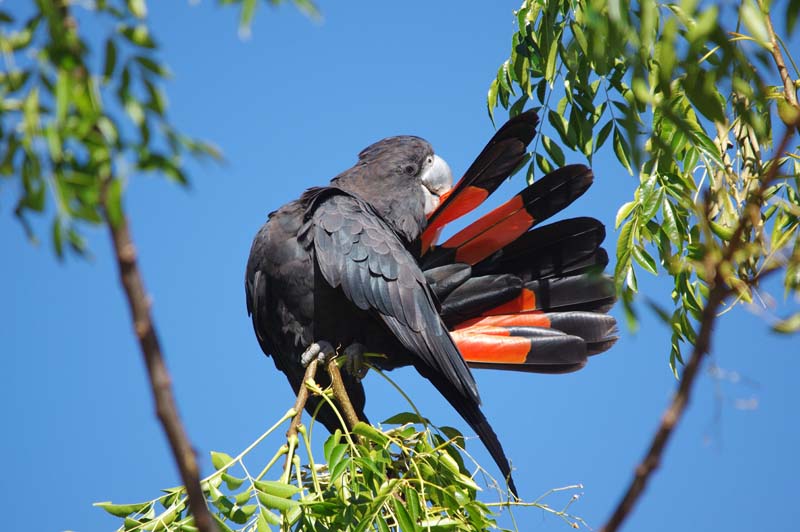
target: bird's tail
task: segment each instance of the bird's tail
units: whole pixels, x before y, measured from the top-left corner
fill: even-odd
[[[422,265],[429,283],[441,302],[441,315],[451,331],[460,351],[471,367],[546,373],[564,373],[578,370],[586,364],[588,356],[608,350],[617,339],[615,319],[606,314],[615,301],[613,282],[601,273],[609,259],[601,245],[606,235],[602,223],[592,218],[573,218],[532,229],[537,224],[564,209],[587,190],[593,179],[592,170],[582,165],[568,165],[544,176],[502,205],[460,231],[440,245],[425,244],[437,236],[445,225],[475,208],[517,167],[507,163],[500,170],[485,159],[490,152],[494,161],[518,160],[519,144],[527,147],[536,124],[536,116],[523,113],[503,126],[431,218],[434,222],[423,235]],[[472,171],[476,167],[482,171],[477,179]],[[487,192],[479,194],[474,191],[476,187]]]
[[[449,380],[440,373],[430,370],[430,366],[420,365],[417,370],[431,382],[463,418],[476,433],[498,466],[513,495],[518,497],[518,492],[514,482],[509,461],[506,456],[499,439],[476,402],[465,398]]]

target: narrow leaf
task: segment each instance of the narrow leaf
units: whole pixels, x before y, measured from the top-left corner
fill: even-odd
[[[795,333],[800,331],[800,312],[780,321],[772,326],[772,330],[779,333],[788,334]]]
[[[233,459],[230,455],[221,452],[211,451],[211,456],[212,464],[216,470],[221,469],[231,463]]]
[[[105,45],[105,50],[103,72],[103,81],[108,82],[113,75],[117,60],[117,53],[116,46],[112,38],[107,38]]]

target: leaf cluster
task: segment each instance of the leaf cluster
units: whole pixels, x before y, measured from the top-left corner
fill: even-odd
[[[79,32],[77,19],[67,3],[56,0],[36,0],[32,16],[19,21],[9,12],[0,10],[0,48],[5,66],[0,77],[0,179],[9,180],[20,177],[21,187],[14,211],[31,239],[36,238],[28,215],[47,212],[48,200],[52,203],[52,240],[57,256],[63,257],[66,245],[78,254],[87,251],[81,226],[101,224],[107,218],[110,223],[119,223],[122,215],[122,197],[125,180],[132,173],[157,172],[183,185],[188,183],[184,167],[184,155],[220,157],[218,151],[211,145],[183,134],[169,122],[166,114],[167,102],[162,86],[170,72],[157,56],[158,47],[146,24],[145,0],[97,1],[87,7],[98,22],[109,29],[99,59]]]
[[[255,16],[256,10],[259,4],[259,0],[216,0],[219,5],[239,5],[240,9],[240,35],[246,37],[250,35],[251,26]],[[318,8],[316,4],[313,0],[292,0],[292,3],[303,13],[309,17],[317,19],[321,16]],[[264,0],[264,2],[274,7],[284,3],[284,0]]]
[[[309,429],[301,424],[296,436],[290,437],[255,475],[253,451],[270,435],[296,415],[293,409],[236,457],[213,451],[210,459],[216,471],[200,482],[213,517],[222,531],[264,532],[268,530],[441,532],[447,530],[480,531],[498,528],[494,508],[510,508],[514,506],[533,506],[556,516],[577,529],[584,521],[567,512],[576,495],[559,511],[542,501],[554,492],[577,489],[579,485],[552,490],[535,501],[526,503],[513,499],[466,453],[464,436],[452,427],[435,428],[418,413],[402,413],[385,420],[379,428],[359,422],[351,432],[343,429],[329,436],[322,447],[322,461],[315,457],[312,443],[313,421]],[[95,503],[123,521],[120,531],[196,531],[183,487],[164,489],[164,495],[149,501],[132,504]],[[478,500],[481,476],[506,499],[491,504]],[[309,390],[322,396],[335,409],[330,390],[323,390],[310,381]]]
[[[725,281],[743,301],[752,302],[761,274],[777,269],[783,272],[786,293],[797,293],[800,226],[800,145],[787,153],[773,153],[773,131],[781,120],[791,131],[798,128],[797,80],[787,86],[786,73],[775,66],[777,54],[788,56],[793,75],[800,80],[800,72],[771,23],[769,5],[747,0],[728,13],[716,5],[686,0],[678,3],[583,0],[526,0],[516,13],[518,29],[513,35],[510,57],[501,66],[487,93],[490,117],[499,104],[515,116],[530,102],[546,120],[534,146],[528,176],[533,179],[537,170],[548,172],[565,163],[565,155],[552,139],[591,162],[594,154],[609,140],[620,165],[639,179],[632,198],[619,209],[616,223],[619,233],[615,279],[631,325],[637,321],[632,303],[638,288],[637,269],[656,274],[663,270],[673,278],[672,311],[649,301],[673,331],[670,362],[674,372],[681,357],[680,344],[695,341],[695,323],[700,317],[711,279],[710,266],[733,235],[749,199],[774,164],[778,166],[775,182],[765,195],[759,213],[739,235],[746,241],[726,269]],[[786,5],[786,31],[791,32],[796,24],[797,1]]]

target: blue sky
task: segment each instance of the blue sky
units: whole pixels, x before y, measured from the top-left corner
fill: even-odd
[[[221,146],[227,161],[224,165],[191,165],[192,187],[187,192],[157,177],[131,177],[126,203],[159,330],[183,417],[207,473],[211,449],[235,454],[283,414],[294,402],[287,383],[257,346],[244,306],[243,273],[251,239],[270,211],[351,165],[360,149],[386,135],[415,134],[426,138],[459,175],[494,132],[485,110],[485,92],[498,66],[508,55],[517,0],[491,2],[323,2],[324,22],[313,23],[289,7],[259,10],[250,40],[237,37],[237,12],[206,3],[149,2],[152,26],[175,77],[168,85],[171,117],[183,130]],[[118,521],[90,505],[95,501],[132,502],[156,497],[159,489],[179,482],[153,407],[105,232],[89,232],[94,260],[55,262],[48,242],[32,247],[11,214],[14,190],[7,186],[0,197],[0,236],[5,254],[0,263],[0,373],[5,378],[0,393],[4,423],[0,446],[5,472],[0,494],[7,503],[5,529],[86,532],[117,527]],[[774,336],[762,319],[740,308],[724,316],[716,330],[713,363],[724,369],[723,376],[703,375],[687,415],[626,530],[784,530],[800,517],[795,495],[800,430],[795,423],[800,352],[797,339]],[[578,483],[585,485],[573,510],[595,528],[601,526],[625,487],[676,385],[668,367],[668,332],[643,310],[641,327],[635,335],[623,327],[618,345],[580,372],[562,377],[476,371],[486,412],[512,460],[520,493],[530,500],[551,488]],[[610,248],[614,249],[613,215],[636,185],[610,154],[595,159],[596,184],[565,215],[590,215],[607,222]],[[393,374],[433,422],[467,428],[425,380],[408,369]],[[368,415],[377,421],[407,407],[374,375],[367,379]],[[566,530],[567,526],[535,509],[515,513],[522,530]],[[663,302],[668,296],[667,283],[641,275],[641,290]],[[524,185],[518,175],[491,200],[495,204]],[[494,467],[475,439],[469,447],[483,464]]]

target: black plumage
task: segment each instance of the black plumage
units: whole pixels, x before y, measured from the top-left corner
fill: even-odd
[[[424,180],[435,161],[430,144],[416,137],[394,137],[380,141],[361,152],[357,165],[332,179],[330,186],[310,189],[300,198],[271,213],[254,240],[247,266],[245,284],[248,311],[262,349],[274,359],[277,368],[285,373],[295,392],[299,390],[304,372],[301,356],[312,342],[326,341],[340,349],[359,343],[369,351],[387,355],[373,363],[386,370],[410,364],[427,377],[479,435],[515,492],[508,461],[497,437],[479,408],[480,400],[474,379],[439,314],[436,299],[412,251],[426,223]],[[364,419],[364,390],[359,380],[345,372],[345,384],[360,418]],[[323,405],[317,419],[333,432],[339,424],[332,412]],[[310,413],[320,405],[315,397],[306,405]],[[326,386],[326,375],[318,378]]]
[[[355,165],[331,180],[329,186],[309,189],[298,199],[272,213],[253,241],[245,278],[247,305],[259,343],[298,392],[305,372],[303,353],[314,342],[328,342],[336,349],[383,353],[372,362],[383,370],[412,365],[428,379],[478,434],[516,495],[508,460],[498,439],[479,407],[480,397],[469,367],[556,374],[580,370],[592,355],[608,350],[616,340],[616,321],[606,313],[615,300],[611,281],[599,274],[609,260],[601,245],[606,233],[601,222],[590,218],[574,218],[531,229],[570,204],[592,184],[593,173],[581,164],[555,170],[441,244],[435,245],[443,226],[476,208],[522,163],[539,119],[529,110],[513,118],[500,128],[454,188],[449,170],[424,139],[408,136],[387,138],[364,149]],[[358,377],[344,371],[344,382],[359,419],[366,420],[364,391]],[[331,432],[339,427],[339,419],[313,395],[305,405]],[[329,384],[327,373],[319,372],[316,379],[323,387]]]

